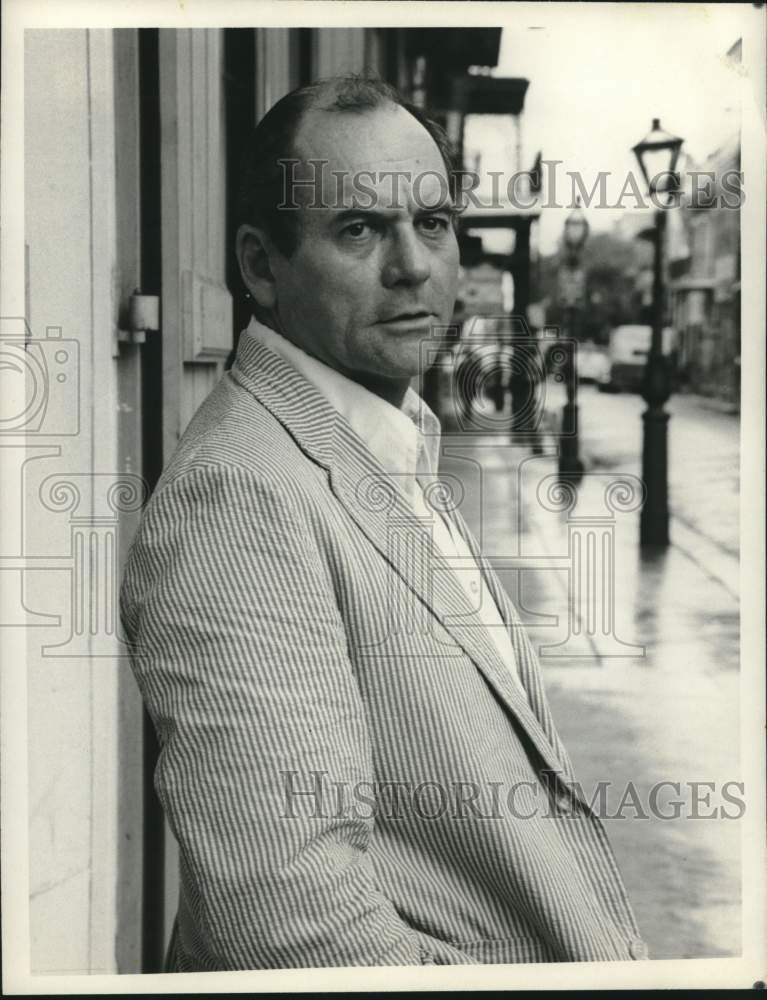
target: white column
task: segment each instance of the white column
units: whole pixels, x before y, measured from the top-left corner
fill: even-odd
[[[61,623],[39,629],[33,620],[27,634],[28,758],[31,968],[34,973],[117,972],[119,954],[136,954],[141,932],[134,911],[120,909],[127,861],[134,888],[141,872],[134,853],[141,834],[140,784],[134,778],[140,766],[140,700],[116,640],[114,586],[119,571],[116,540],[122,514],[113,508],[102,521],[104,510],[98,497],[99,475],[114,483],[124,462],[118,449],[118,318],[120,281],[116,213],[116,106],[114,32],[107,30],[32,30],[25,38],[25,225],[29,256],[29,324],[36,352],[46,362],[45,407],[28,429],[31,455],[15,487],[24,491],[21,557],[26,561],[24,598],[28,607]],[[79,483],[82,522],[72,525],[67,514],[43,503],[41,485],[52,476]],[[81,588],[71,586],[78,566]]]

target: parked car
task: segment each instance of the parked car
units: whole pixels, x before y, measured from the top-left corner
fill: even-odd
[[[605,379],[609,372],[609,361],[606,349],[589,341],[578,343],[576,361],[578,378],[579,382],[599,383]]]
[[[651,343],[652,331],[650,325],[620,325],[611,332],[607,357],[608,365],[596,382],[600,391],[638,391],[641,384]],[[673,360],[676,356],[676,331],[669,327],[665,327],[662,336],[662,349],[664,354]]]

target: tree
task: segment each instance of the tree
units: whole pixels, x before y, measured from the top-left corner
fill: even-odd
[[[623,323],[638,322],[636,295],[636,277],[645,265],[645,256],[641,241],[625,239],[612,232],[592,232],[582,252],[581,263],[586,279],[586,292],[577,332],[578,339],[607,343],[611,329]],[[559,273],[562,262],[561,251],[540,259],[538,275],[541,298],[547,302],[547,324],[562,326],[566,318],[559,297]]]

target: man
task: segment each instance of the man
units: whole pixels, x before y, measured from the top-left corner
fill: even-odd
[[[450,321],[458,268],[451,169],[444,136],[382,84],[351,79],[326,82],[288,95],[259,123],[245,180],[237,254],[256,318],[241,336],[234,366],[195,415],[145,511],[126,569],[121,598],[124,626],[135,645],[134,670],[162,744],[154,782],[181,850],[181,892],[167,968],[177,970],[615,960],[644,957],[645,952],[605,835],[579,793],[544,697],[538,664],[514,610],[456,509],[434,503],[440,426],[409,386],[432,328]]]

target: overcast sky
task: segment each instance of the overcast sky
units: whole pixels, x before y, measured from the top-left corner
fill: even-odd
[[[493,75],[526,77],[530,81],[522,124],[523,167],[530,167],[538,149],[547,160],[563,160],[559,175],[564,181],[561,200],[570,198],[570,182],[563,171],[581,171],[589,190],[599,171],[608,171],[618,179],[616,197],[629,170],[639,173],[631,148],[650,130],[652,117],[660,117],[663,128],[684,138],[684,150],[700,162],[737,127],[739,113],[740,73],[725,61],[725,54],[742,33],[751,13],[750,4],[681,4],[522,3],[505,6],[499,64]],[[467,120],[466,146],[483,150],[482,169],[504,169],[511,160],[513,132],[501,119],[475,118]],[[546,254],[555,250],[567,210],[544,209],[538,227],[539,248]],[[588,221],[597,229],[610,228],[618,211],[591,208]]]

